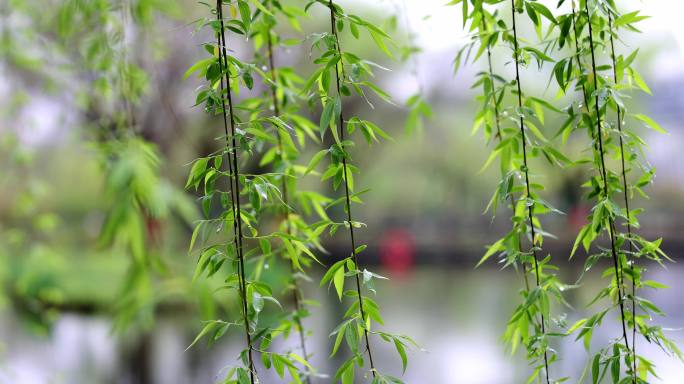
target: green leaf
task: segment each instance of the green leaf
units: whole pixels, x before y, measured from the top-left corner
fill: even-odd
[[[612,360],[610,366],[612,382],[617,383],[619,382],[620,372],[620,355],[619,348],[617,344],[613,344],[613,353]]]
[[[599,375],[600,371],[600,354],[596,354],[592,362],[592,370],[591,368],[592,376],[592,384],[598,384]]]
[[[249,31],[251,23],[251,13],[250,9],[248,5],[245,1],[239,0],[237,2],[241,19],[247,33]]]
[[[323,286],[326,282],[331,281],[331,280],[338,269],[342,267],[346,261],[346,259],[343,259],[333,264],[324,275],[321,280],[320,285],[321,286]]]
[[[566,332],[568,335],[573,333],[574,332],[578,329],[584,326],[584,325],[587,321],[587,319],[585,318],[583,318],[574,323]]]
[[[394,337],[394,344],[397,351],[400,356],[402,363],[402,371],[405,373],[407,365],[407,361],[408,362],[404,344],[398,339]]]
[[[480,174],[486,170],[493,162],[498,156],[500,152],[500,150],[498,149],[494,149],[496,150],[491,151],[488,157],[485,162],[482,166],[478,171],[477,174]]]
[[[645,123],[647,127],[648,127],[656,131],[664,134],[668,134],[668,132],[664,129],[656,122],[649,117],[643,114],[634,114],[633,116],[637,119]]]
[[[525,3],[528,4],[532,7],[533,7],[535,11],[541,14],[554,24],[558,23],[556,19],[547,7],[542,4],[538,2],[529,2]]]
[[[574,255],[579,245],[586,236],[588,231],[590,230],[590,224],[588,224],[583,227],[582,228],[578,234],[575,240],[570,254],[571,259]]]
[[[220,324],[224,324],[224,322],[217,320],[212,320],[207,323],[198,334],[193,341],[185,350],[186,351],[190,349],[193,346],[203,337],[211,331],[218,325]]]
[[[354,364],[348,364],[345,369],[340,376],[342,384],[354,384]]]
[[[250,0],[251,3],[255,5],[255,7],[259,9],[262,12],[270,16],[274,16],[273,15],[266,7],[264,7],[260,0]]]
[[[288,355],[290,358],[298,362],[309,369],[310,371],[314,371],[314,369],[307,360],[295,353],[291,352]]]
[[[198,186],[203,177],[208,165],[209,158],[198,158],[194,163],[191,169],[186,183],[185,188],[187,188],[192,185],[196,190]]]
[[[554,62],[555,60],[538,49],[531,47],[523,47],[522,49],[531,53],[540,61],[543,61]]]
[[[477,262],[476,268],[478,267],[488,259],[494,254],[500,250],[502,249],[503,243],[505,239],[506,238],[502,238],[497,241],[489,247],[487,251],[482,257],[478,263]]]
[[[393,58],[395,57],[393,55],[385,43],[384,38],[381,34],[375,31],[376,30],[369,29],[369,32],[372,38],[375,43],[388,57]]]
[[[189,246],[188,253],[192,252],[192,250],[196,241],[198,234],[199,234],[204,222],[200,221],[195,227],[192,233],[191,240]]]
[[[345,334],[347,327],[351,320],[347,320],[340,324],[337,328],[331,335],[332,337],[332,334],[336,334],[336,337],[334,345],[331,353],[329,357],[333,357],[337,352],[340,346]]]
[[[342,295],[344,287],[344,282],[345,272],[343,267],[336,269],[334,276],[333,277],[333,285],[335,286],[339,299],[341,300]]]
[[[614,22],[614,27],[619,27],[630,24],[649,18],[649,16],[640,16],[638,15],[639,11],[636,11],[624,14],[617,18]]]
[[[333,118],[336,123],[339,119],[341,115],[342,111],[342,105],[340,97],[335,97],[334,99],[333,112]]]
[[[283,378],[284,374],[284,364],[283,359],[280,355],[276,354],[272,354],[272,360],[273,366],[276,372],[280,378]]]
[[[643,91],[649,95],[652,95],[652,92],[646,83],[638,72],[632,68],[630,68],[630,71],[632,78],[639,88]]]
[[[668,286],[659,282],[651,280],[647,280],[642,283],[644,286],[656,289],[664,289],[668,288]]]
[[[319,127],[320,134],[321,140],[323,140],[325,133],[330,125],[335,105],[336,98],[331,98],[333,99],[328,99],[325,105],[320,118]]]
[[[201,60],[192,65],[183,75],[183,79],[187,79],[191,74],[197,71],[201,72],[197,75],[200,77],[204,76],[208,67],[217,59],[213,57]]]

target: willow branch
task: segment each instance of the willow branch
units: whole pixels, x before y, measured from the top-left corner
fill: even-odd
[[[302,351],[304,359],[308,358],[305,340],[305,333],[299,314],[303,309],[301,301],[299,283],[295,275],[296,270],[292,262],[290,264],[293,288],[292,293],[296,315],[293,317],[298,329],[300,347]],[[277,78],[273,45],[273,36],[272,31],[269,27],[267,42],[267,49],[270,78],[272,83],[270,88],[271,98],[275,116],[280,116],[280,107],[277,95]],[[285,230],[288,235],[292,234],[289,219],[289,199],[287,187],[287,178],[284,174],[281,178],[282,181],[281,186],[283,192],[282,199],[286,210],[284,220]],[[277,145],[281,163],[285,165],[286,159],[281,137],[278,131],[277,138]],[[308,374],[305,380],[307,384],[311,384],[311,380]],[[272,9],[270,1],[268,4],[269,10]]]
[[[631,241],[632,234],[631,215],[628,193],[628,185],[626,173],[625,154],[622,127],[622,120],[623,116],[620,106],[616,104],[617,122],[616,122],[619,134],[619,146],[621,162],[621,171],[623,187],[623,195],[627,221],[626,224],[629,241],[628,240],[631,262],[634,263],[634,247]],[[632,373],[633,383],[636,383],[637,368],[636,363],[636,334],[637,330],[636,321],[636,282],[633,274],[632,277],[632,290],[631,294],[632,316]],[[608,11],[608,20],[609,36],[614,85],[617,86],[618,82],[616,60],[613,33],[613,20],[610,8]],[[623,290],[624,288],[624,272],[621,276],[623,280]]]
[[[222,7],[222,0],[217,0],[216,10],[220,25],[220,31],[218,36],[219,52],[219,63],[220,69],[225,75],[221,77],[220,84],[221,94],[225,90],[228,103],[228,115],[226,111],[226,103],[222,94],[221,97],[224,126],[230,171],[232,175],[231,180],[231,197],[234,228],[234,243],[238,259],[238,273],[243,316],[248,353],[248,360],[251,384],[255,384],[256,371],[253,360],[253,349],[249,325],[244,262],[243,245],[242,224],[239,191],[239,170],[235,132],[235,122],[232,99],[230,77],[227,58],[226,41]],[[230,135],[228,129],[228,119],[230,123]]]
[[[342,157],[343,169],[343,177],[345,189],[345,202],[347,214],[347,222],[349,229],[353,260],[358,271],[358,260],[354,235],[354,229],[351,210],[351,202],[348,179],[347,154],[343,147],[342,149],[344,153]],[[331,31],[335,39],[337,53],[340,57],[339,62],[335,64],[336,85],[337,97],[342,97],[341,88],[340,72],[344,77],[344,71],[342,62],[342,52],[336,27],[336,22],[335,9],[333,0],[329,0],[328,5],[330,12]],[[361,318],[364,325],[364,336],[366,344],[366,351],[368,355],[372,375],[375,379],[376,373],[369,337],[369,333],[365,323],[366,319],[363,303],[363,299],[359,274],[355,273],[356,288]],[[344,142],[344,119],[342,111],[340,111],[338,126],[338,130],[341,142]]]
[[[538,257],[535,245],[535,230],[533,218],[534,214],[534,202],[531,195],[529,176],[529,171],[527,159],[526,139],[524,123],[524,116],[522,112],[522,94],[519,70],[520,62],[519,58],[518,35],[517,37],[515,0],[511,0],[512,27],[513,31],[514,43],[515,71],[517,91],[519,122],[521,135],[523,158],[523,170],[525,178],[526,198],[531,200],[531,204],[527,204],[528,218],[531,236],[531,251],[533,255],[536,283],[537,287],[540,288],[540,277]],[[549,373],[549,368],[547,348],[544,348],[544,357],[545,377],[547,384],[550,384]],[[541,330],[543,337],[546,333],[544,314],[540,310],[541,322]]]
[[[597,134],[599,149],[599,156],[602,169],[601,173],[603,181],[604,197],[607,201],[609,198],[609,191],[603,145],[601,116],[599,107],[598,82],[596,70],[595,50],[594,45],[591,17],[588,6],[588,2],[585,2],[585,12],[587,16],[587,23],[589,31],[589,38],[591,54],[592,68],[592,73],[594,81],[595,107],[597,127]],[[625,322],[625,316],[623,298],[623,288],[621,276],[621,267],[616,247],[615,232],[615,227],[613,218],[609,216],[608,221],[609,221],[608,230],[611,246],[611,250],[618,293],[618,304],[620,309],[622,330],[626,348],[630,351]]]
[[[500,125],[500,114],[498,106],[494,84],[494,77],[491,48],[487,42],[486,50],[488,67],[488,73],[492,87],[492,96],[490,99],[494,110],[495,118],[496,137],[499,143],[503,141]],[[530,289],[527,264],[524,262],[521,263],[524,286],[526,295],[529,295]],[[515,197],[512,192],[508,195],[511,206],[511,210],[515,211]],[[488,34],[488,28],[484,15],[482,21],[482,27],[486,34]],[[539,319],[530,315],[529,311],[526,311],[528,319],[539,322]],[[518,245],[522,244],[521,240],[520,233],[517,233]]]

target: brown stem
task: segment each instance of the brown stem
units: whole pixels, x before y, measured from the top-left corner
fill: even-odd
[[[532,199],[530,188],[528,164],[527,160],[526,139],[524,124],[524,117],[522,113],[522,94],[519,71],[519,52],[515,12],[515,0],[511,0],[512,25],[514,38],[514,46],[515,68],[517,91],[518,104],[519,112],[518,110],[522,145],[524,174],[525,178],[526,196],[528,199]],[[528,207],[528,219],[530,227],[531,239],[531,250],[533,255],[536,283],[537,287],[540,288],[540,276],[538,258],[535,245],[535,231],[533,219],[534,213],[534,201],[532,200],[532,204],[526,204]],[[549,373],[549,368],[547,348],[544,348],[544,358],[545,376],[547,384],[550,384]],[[541,331],[543,336],[545,336],[545,321],[543,312],[540,309],[541,323]]]
[[[621,170],[623,186],[623,193],[627,223],[628,240],[631,262],[634,263],[634,249],[632,241],[631,213],[629,204],[628,191],[628,185],[626,173],[625,155],[622,131],[622,112],[620,106],[616,104],[617,120],[617,124],[619,135],[619,143],[621,162]],[[632,370],[632,380],[634,384],[637,382],[636,349],[636,334],[637,330],[636,321],[636,303],[635,299],[636,289],[636,283],[634,275],[632,273],[632,295],[631,299],[632,311],[632,361],[633,365]],[[616,87],[618,82],[616,62],[613,34],[613,22],[611,10],[608,10],[608,23],[612,66],[614,83]],[[624,286],[624,272],[621,268],[621,275]]]
[[[489,78],[492,84],[492,96],[491,101],[494,109],[495,117],[496,136],[499,143],[502,143],[502,134],[500,126],[500,115],[497,102],[496,95],[494,91],[494,74],[493,70],[491,49],[488,44],[486,48]],[[526,262],[524,260],[521,264],[523,271],[523,279],[525,287],[525,291],[529,296],[530,286],[528,276],[528,270]],[[513,212],[515,209],[515,197],[513,193],[509,193],[509,201]],[[485,32],[487,32],[487,25],[484,16],[482,19],[482,27]],[[527,316],[532,321],[539,322],[539,319],[530,315],[529,310]],[[519,232],[517,235],[518,241],[518,245],[522,244]]]
[[[579,36],[576,24],[575,4],[573,0],[572,5],[572,24],[574,35],[574,41],[576,49],[576,58],[581,75],[579,76],[583,76],[583,71],[582,67],[581,54],[580,55],[581,48],[579,44]],[[580,82],[584,104],[585,109],[589,110],[589,98],[586,89],[584,81]],[[593,133],[592,138],[593,140]]]
[[[358,272],[359,265],[357,256],[351,210],[351,202],[347,177],[347,169],[346,151],[342,148],[344,153],[342,158],[343,168],[343,177],[345,188],[345,202],[347,214],[347,223],[349,227],[350,237],[351,241],[352,255],[357,271],[355,274],[356,287],[359,305],[359,309],[364,329],[364,336],[366,344],[366,351],[368,355],[372,376],[376,378],[376,371],[373,359],[368,330],[366,326],[366,318],[363,305],[363,299],[360,280]],[[335,9],[333,0],[329,0],[328,5],[330,13],[331,30],[335,39],[337,52],[340,57],[340,61],[335,65],[336,85],[337,97],[342,97],[341,88],[340,71],[344,77],[344,69],[341,63],[341,58],[342,54],[339,39],[336,28],[336,24]],[[340,141],[344,141],[344,120],[342,111],[340,111],[338,126]]]
[[[238,273],[243,316],[248,353],[248,360],[251,384],[255,384],[256,371],[253,359],[253,347],[249,328],[244,261],[242,225],[239,190],[239,170],[237,153],[238,149],[235,137],[235,124],[230,81],[230,72],[228,68],[225,33],[222,9],[222,0],[217,0],[217,14],[220,24],[220,32],[218,36],[219,52],[219,64],[221,72],[225,72],[220,81],[221,93],[226,90],[229,111],[229,120],[226,111],[225,100],[221,94],[222,110],[228,155],[228,159],[231,176],[231,196],[234,227],[234,243],[238,257]],[[232,161],[229,151],[232,144]],[[228,119],[230,123],[230,135],[228,131]]]
[[[300,345],[304,359],[308,358],[305,340],[305,333],[299,314],[303,309],[301,302],[300,292],[298,280],[295,275],[296,270],[292,262],[290,264],[293,288],[292,293],[296,315],[293,317],[298,329]],[[280,108],[277,96],[277,81],[276,68],[274,63],[273,40],[272,32],[269,28],[267,42],[268,59],[270,76],[272,84],[270,88],[275,117],[280,115]],[[289,200],[288,196],[286,175],[283,175],[281,184],[283,196],[283,201],[286,210],[285,215],[284,222],[286,233],[290,236],[291,230],[289,219]],[[286,160],[279,131],[277,137],[277,144],[281,163],[285,164]],[[305,379],[307,384],[311,384],[311,378],[307,375]],[[267,7],[271,8],[271,3],[269,2]]]
[[[601,119],[599,105],[599,98],[597,90],[598,86],[598,81],[596,71],[595,51],[594,47],[591,17],[589,11],[588,0],[585,4],[585,12],[587,16],[587,23],[589,30],[589,37],[592,65],[592,74],[594,79],[595,105],[595,110],[597,122],[597,133],[599,148],[599,154],[602,170],[604,197],[607,201],[609,198],[609,193],[603,146]],[[616,282],[618,290],[618,300],[621,316],[621,321],[623,336],[627,350],[630,351],[625,322],[625,318],[623,298],[623,289],[622,285],[620,261],[616,247],[615,234],[615,227],[613,218],[609,217],[608,231],[610,238],[612,259],[613,259]]]

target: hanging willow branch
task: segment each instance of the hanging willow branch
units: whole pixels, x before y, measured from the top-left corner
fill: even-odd
[[[623,138],[623,134],[622,123],[623,119],[622,112],[620,105],[616,103],[616,123],[618,131],[620,159],[621,159],[621,169],[623,193],[624,204],[625,208],[627,233],[630,258],[627,260],[632,269],[635,262],[634,255],[634,246],[632,240],[632,218],[628,195],[629,191],[627,177],[625,154],[625,146]],[[632,364],[633,382],[636,383],[637,368],[636,339],[637,326],[636,323],[636,279],[632,277],[631,307],[632,311]],[[616,86],[618,85],[617,64],[613,34],[613,18],[610,10],[608,10],[608,32],[610,44],[610,52],[614,84]],[[624,273],[621,276],[624,285]]]
[[[301,293],[298,279],[296,275],[296,267],[292,261],[290,264],[292,286],[292,296],[294,303],[295,314],[293,318],[295,322],[299,336],[299,341],[304,360],[308,358],[305,337],[305,331],[300,318],[300,314],[304,309],[302,302]],[[267,51],[270,81],[271,81],[270,91],[274,113],[276,117],[280,117],[280,105],[277,94],[278,81],[275,64],[273,34],[273,30],[270,26],[266,32],[267,36]],[[290,236],[292,233],[289,217],[290,201],[288,194],[287,181],[288,174],[284,174],[281,178],[281,183],[282,199],[285,211],[285,215],[283,223],[287,235]],[[279,155],[279,159],[282,164],[286,164],[287,160],[282,140],[281,135],[277,133],[277,146]],[[308,374],[305,379],[307,384],[311,384],[311,379]],[[268,4],[268,10],[272,12],[271,1]]]
[[[519,345],[525,346],[528,358],[535,366],[529,379],[550,382],[550,366],[557,357],[549,345],[549,336],[563,337],[563,333],[550,331],[551,318],[549,298],[554,297],[559,304],[567,306],[562,293],[571,287],[561,283],[554,274],[544,271],[557,269],[549,263],[550,255],[542,260],[539,255],[544,235],[538,216],[548,212],[559,212],[538,196],[533,190],[539,187],[530,181],[529,159],[541,152],[552,165],[564,166],[570,161],[555,148],[555,144],[547,140],[535,124],[543,124],[543,109],[561,112],[544,100],[532,97],[523,98],[520,69],[533,55],[541,67],[543,62],[552,60],[543,52],[532,46],[520,47],[519,42],[516,3],[512,3],[513,27],[507,29],[505,21],[486,11],[483,2],[454,0],[449,5],[462,3],[465,18],[464,25],[470,20],[470,31],[474,32],[479,29],[479,33],[473,35],[472,42],[460,49],[455,60],[455,70],[459,68],[464,52],[476,52],[473,62],[486,55],[486,71],[478,73],[474,86],[482,84],[483,94],[478,97],[482,105],[475,118],[474,131],[484,125],[485,139],[498,142],[481,170],[487,168],[498,156],[502,175],[498,186],[487,207],[495,214],[499,203],[510,204],[512,228],[506,235],[489,246],[477,265],[481,265],[492,256],[498,253],[504,266],[522,267],[524,287],[521,291],[523,302],[515,309],[504,334],[504,341],[514,353]],[[492,51],[499,40],[509,43],[514,55],[516,70],[515,80],[509,82],[494,73]],[[542,26],[538,13],[546,16],[555,26],[556,20],[544,6],[536,3],[522,3],[540,35]],[[509,107],[512,112],[504,111],[503,104],[508,90],[517,102],[515,107]],[[522,253],[522,238],[530,237],[530,250]],[[527,273],[534,273],[534,288],[529,282]],[[516,126],[509,128],[502,125],[512,121]],[[523,179],[524,185],[516,186],[516,179]],[[533,132],[534,138],[528,136],[528,129]],[[555,321],[562,328],[562,323]]]
[[[225,74],[220,81],[222,113],[226,138],[226,153],[227,151],[231,184],[230,188],[234,229],[234,244],[238,259],[238,281],[241,300],[247,349],[248,365],[250,382],[254,384],[256,373],[253,358],[253,349],[248,317],[248,308],[246,292],[245,262],[243,251],[242,219],[241,215],[239,180],[238,148],[235,133],[235,125],[230,78],[230,71],[228,66],[225,31],[222,8],[222,0],[217,0],[216,11],[220,26],[218,37],[219,56],[218,60],[220,72]],[[228,112],[226,111],[225,104],[227,98],[228,106]],[[230,123],[230,133],[228,129],[228,119]],[[226,100],[223,96],[224,91],[226,95]]]
[[[527,199],[532,199],[530,187],[529,174],[529,169],[527,159],[526,139],[524,121],[522,94],[519,70],[520,63],[518,41],[516,22],[516,13],[515,0],[511,0],[512,29],[513,34],[515,70],[515,75],[517,90],[517,95],[520,131],[521,136],[523,160],[523,170],[525,182],[525,191]],[[526,204],[530,229],[531,239],[531,251],[533,256],[536,284],[539,289],[540,281],[539,262],[535,243],[536,239],[534,223],[534,210],[535,202],[532,200]],[[543,354],[546,383],[550,384],[549,373],[549,365],[547,351],[545,346]],[[540,324],[541,328],[542,337],[545,337],[546,333],[545,318],[542,310],[540,313],[541,320]]]
[[[358,269],[357,249],[354,235],[354,223],[352,219],[351,206],[350,190],[348,177],[351,172],[348,168],[347,163],[347,153],[342,154],[342,176],[345,189],[345,208],[347,216],[347,225],[349,229],[352,256],[354,264]],[[339,62],[335,64],[336,97],[340,104],[340,108],[338,122],[338,130],[340,141],[344,143],[344,119],[341,98],[342,96],[340,83],[340,76],[345,77],[343,65]],[[335,6],[333,0],[329,0],[330,22],[331,32],[334,37],[337,54],[341,59],[342,52],[336,26]],[[377,375],[373,359],[372,351],[368,333],[368,329],[364,326],[363,331],[366,345],[365,349],[367,353],[372,374],[375,379]],[[355,274],[356,291],[361,318],[366,320],[366,315],[364,309],[360,278],[358,273]],[[343,152],[345,148],[341,148]]]
[[[598,82],[596,70],[595,48],[594,44],[592,22],[587,0],[585,3],[585,11],[587,18],[588,33],[589,37],[592,71],[594,82],[595,103],[594,108],[596,116],[596,126],[597,130],[596,135],[598,142],[599,155],[603,185],[604,202],[610,199],[603,144],[603,137],[598,87]],[[626,348],[630,351],[629,342],[627,337],[625,313],[623,301],[624,299],[624,288],[622,280],[622,273],[621,262],[617,250],[616,241],[615,226],[613,216],[609,215],[607,228],[610,239],[611,249],[618,295],[618,303],[620,311],[620,317],[623,336]],[[633,372],[634,382],[636,382],[636,372]]]
[[[571,18],[573,33],[576,56],[577,65],[581,76],[584,72],[582,64],[581,51],[581,46],[579,42],[579,34],[577,28],[577,24],[574,0],[573,0],[571,5],[572,9]],[[586,82],[582,81],[580,82],[584,108],[589,108],[589,102],[585,83]]]
[[[489,16],[480,3],[481,20],[481,24],[480,28],[482,32],[481,40],[480,44],[486,45],[487,69],[488,83],[484,82],[485,101],[483,114],[487,115],[487,106],[493,109],[494,114],[493,118],[495,129],[493,136],[497,139],[498,147],[502,144],[504,138],[501,126],[501,118],[499,109],[499,105],[501,101],[497,96],[496,85],[496,77],[494,73],[492,61],[492,47],[497,41],[492,31],[489,30],[488,21]],[[524,297],[529,297],[530,293],[530,285],[528,277],[528,268],[527,264],[524,260],[520,265],[522,269],[524,288]],[[516,199],[512,190],[507,195],[513,217],[515,215]],[[520,233],[516,231],[516,242],[517,248],[509,250],[511,253],[520,252],[521,237]],[[508,179],[510,164],[501,164],[504,180]],[[539,324],[539,319],[535,316],[531,315],[527,310],[525,316]],[[502,91],[504,93],[506,85],[504,85]],[[500,161],[504,162],[503,157]]]
[[[498,145],[501,145],[503,138],[503,133],[501,127],[501,118],[499,108],[499,103],[495,86],[496,80],[494,73],[492,61],[492,51],[491,46],[496,40],[490,43],[491,34],[488,27],[487,19],[488,15],[482,9],[482,19],[481,28],[485,37],[483,44],[486,44],[487,66],[489,81],[489,85],[484,87],[489,89],[485,89],[485,94],[490,93],[485,104],[490,104],[494,111],[495,135]],[[524,261],[521,265],[525,292],[525,297],[529,296],[530,290],[527,265]],[[515,195],[511,191],[508,195],[510,206],[513,211],[515,210]],[[518,232],[517,237],[517,244],[521,243],[520,235]]]
[[[255,3],[256,9],[253,13],[246,1],[241,0],[229,5],[219,0],[214,10],[219,20],[204,19],[202,24],[211,26],[217,37],[217,44],[204,44],[204,49],[212,56],[197,62],[186,72],[186,76],[196,72],[208,80],[207,86],[198,89],[197,104],[204,103],[206,111],[223,116],[225,143],[221,151],[195,160],[186,185],[197,188],[204,183],[204,195],[200,198],[205,216],[210,216],[212,201],[218,195],[222,210],[217,218],[198,221],[191,238],[190,252],[198,236],[202,244],[194,278],[206,273],[208,278],[216,274],[228,259],[234,268],[225,280],[223,288],[234,290],[240,299],[240,318],[229,322],[222,320],[208,321],[193,343],[206,335],[213,336],[210,342],[221,338],[231,326],[244,325],[246,347],[240,355],[243,365],[229,369],[225,376],[225,384],[259,382],[253,357],[258,353],[265,369],[274,367],[276,374],[282,379],[287,371],[294,381],[301,382],[316,372],[304,357],[293,351],[280,352],[269,349],[273,340],[282,335],[285,339],[292,328],[300,328],[299,311],[292,313],[293,320],[284,316],[277,327],[270,324],[260,326],[259,317],[267,302],[282,307],[273,294],[273,288],[259,277],[267,270],[269,258],[281,253],[288,256],[292,265],[299,271],[317,258],[308,247],[321,249],[317,233],[297,215],[291,214],[286,217],[286,232],[278,231],[260,235],[262,220],[272,208],[279,215],[292,199],[290,186],[284,179],[293,173],[284,154],[297,151],[288,131],[295,131],[303,147],[303,133],[308,133],[315,138],[309,120],[286,111],[288,125],[280,115],[287,106],[287,95],[281,103],[278,99],[279,88],[266,90],[263,97],[249,97],[236,104],[234,96],[245,86],[248,93],[255,83],[251,73],[258,73],[267,84],[287,86],[302,80],[287,70],[279,77],[273,58],[273,40],[269,50],[271,71],[262,70],[254,63],[245,63],[228,54],[226,28],[239,35],[254,37],[255,49],[268,44],[267,39],[274,22],[274,14],[261,3]],[[262,155],[260,164],[265,165],[276,161],[275,167],[279,168],[278,159],[286,169],[282,172],[251,174],[240,172],[240,160],[254,153]],[[228,243],[215,244],[222,238],[216,235],[225,230],[224,225],[232,225],[233,236]],[[215,184],[220,178],[227,178],[230,190],[225,192],[216,189]],[[224,20],[223,5],[230,6],[232,18]],[[285,203],[280,189],[276,186],[279,177],[284,183]],[[272,250],[272,241],[279,241],[283,246],[277,250]],[[248,273],[248,254],[255,265]],[[227,172],[222,169],[224,157],[227,157]],[[242,111],[248,118],[242,120],[236,111]],[[243,207],[241,194],[249,195]],[[278,144],[262,152],[270,142]],[[276,115],[269,111],[273,101]],[[279,8],[283,15],[290,16],[287,11]],[[298,307],[301,311],[301,300],[297,295]],[[258,241],[259,247],[248,247]],[[297,25],[296,20],[290,20],[291,24]]]
[[[587,221],[578,234],[571,252],[571,258],[581,243],[588,254],[580,280],[602,257],[609,257],[613,263],[604,273],[613,276],[611,283],[596,295],[592,303],[604,298],[610,298],[612,305],[588,317],[577,320],[567,333],[578,332],[577,339],[583,339],[586,350],[590,351],[592,336],[610,310],[619,306],[622,335],[595,353],[585,369],[585,374],[590,371],[593,383],[598,383],[609,371],[613,383],[645,383],[649,373],[655,374],[653,363],[635,353],[636,332],[641,332],[646,340],[660,346],[668,354],[682,356],[678,348],[665,336],[661,327],[646,323],[652,314],[664,314],[653,303],[634,295],[640,285],[643,269],[635,264],[636,259],[642,256],[659,263],[668,258],[660,249],[660,240],[648,241],[633,233],[632,228],[637,226],[638,222],[629,209],[629,191],[633,189],[645,195],[640,188],[649,183],[654,173],[649,168],[632,187],[626,179],[627,169],[639,166],[636,156],[626,157],[627,152],[642,148],[644,141],[632,132],[623,132],[621,125],[625,117],[619,84],[623,73],[629,73],[636,86],[649,93],[647,86],[631,66],[638,50],[627,57],[617,57],[613,43],[610,52],[614,85],[598,74],[596,47],[607,47],[615,34],[612,15],[614,4],[610,0],[606,3],[595,3],[593,7],[606,13],[609,17],[602,17],[600,12],[590,13],[588,2],[580,2],[580,9],[576,11],[572,1],[572,14],[559,18],[560,33],[557,45],[562,48],[565,42],[572,40],[575,46],[573,57],[557,61],[553,72],[562,91],[566,90],[576,73],[577,88],[581,88],[584,105],[579,116],[572,105],[566,109],[570,115],[561,129],[564,139],[573,130],[580,127],[587,130],[591,143],[595,174],[585,186],[591,187],[587,199],[597,199]],[[610,248],[591,255],[591,245],[604,230],[610,238]],[[606,159],[612,147],[617,148],[614,156],[622,158],[620,173],[610,171]],[[632,24],[642,19],[636,11],[622,16],[616,16],[626,28],[636,31]],[[612,131],[610,124],[606,124],[608,107],[618,112],[618,127]],[[632,313],[625,309],[624,301],[630,298],[626,291],[627,278],[632,278]],[[648,117],[639,114],[633,116],[655,130],[662,129]],[[620,208],[612,199],[616,191],[622,191],[625,209]],[[618,218],[624,219],[629,227],[626,234],[617,230],[616,222]],[[621,146],[611,145],[613,132],[620,136]],[[627,333],[627,326],[630,322],[633,327],[631,349]],[[590,56],[592,70],[584,67],[583,56]],[[625,241],[630,242],[629,251],[621,251]],[[663,288],[659,283],[649,282],[648,287]],[[646,314],[636,317],[636,305]],[[588,30],[586,38],[581,38],[585,24]],[[576,164],[587,163],[583,159]],[[623,377],[623,365],[627,375]]]
[[[336,354],[344,340],[352,355],[336,370],[335,379],[345,384],[355,383],[356,368],[363,368],[367,360],[372,384],[401,383],[400,379],[381,373],[375,364],[370,334],[376,335],[385,342],[393,343],[402,360],[402,369],[406,369],[408,360],[406,350],[411,345],[417,344],[409,337],[371,329],[374,323],[384,324],[378,304],[370,297],[363,294],[365,289],[374,293],[374,279],[387,279],[359,266],[359,255],[367,246],[356,242],[356,229],[364,225],[354,220],[351,210],[352,203],[361,201],[359,197],[363,192],[354,192],[353,172],[358,170],[350,161],[349,148],[354,145],[352,133],[360,130],[369,146],[383,138],[388,139],[389,135],[374,123],[356,116],[344,118],[342,98],[355,93],[368,103],[367,92],[371,92],[387,101],[390,97],[380,88],[371,82],[374,74],[373,69],[377,65],[341,48],[339,33],[346,27],[354,39],[360,39],[362,29],[370,34],[376,46],[387,55],[393,57],[386,41],[391,41],[389,35],[372,23],[356,15],[347,13],[331,0],[311,1],[305,9],[316,3],[325,5],[330,13],[330,31],[317,35],[312,46],[320,50],[322,54],[313,61],[318,67],[306,82],[304,89],[320,100],[322,107],[319,126],[322,139],[329,130],[335,141],[330,148],[321,150],[313,156],[305,173],[309,173],[328,155],[330,160],[327,170],[320,176],[322,180],[332,179],[333,188],[337,190],[344,183],[344,195],[326,206],[330,209],[339,204],[344,206],[345,218],[341,223],[326,218],[318,225],[317,232],[328,229],[331,235],[343,227],[348,230],[351,248],[350,255],[332,264],[321,279],[321,285],[333,285],[341,303],[346,296],[353,300],[342,321],[331,334],[335,339],[332,355]],[[354,280],[354,290],[343,291],[347,277]],[[353,66],[353,71],[347,73],[344,66]]]
[[[617,124],[619,135],[619,146],[621,161],[621,169],[623,188],[623,194],[625,206],[630,254],[634,254],[633,244],[631,240],[632,235],[631,224],[631,215],[629,207],[628,189],[624,151],[624,145],[622,136],[621,109],[620,105],[616,103],[617,119]],[[636,284],[633,278],[632,287],[632,322],[633,326],[632,339],[632,348],[630,353],[629,343],[625,330],[625,319],[623,307],[621,302],[621,317],[626,348],[631,355],[631,373],[633,383],[637,382],[636,352],[635,348],[636,336],[636,305],[635,298]],[[602,149],[601,127],[600,116],[598,112],[598,99],[596,99],[597,129],[596,135],[593,135],[593,145],[601,160],[599,171],[603,176],[605,192],[607,196],[606,174],[604,156]],[[580,73],[583,73],[579,39],[576,23],[575,4],[573,0],[572,5],[572,22],[576,51],[577,63]],[[612,26],[612,17],[609,12],[608,20],[614,83],[618,84]],[[591,19],[587,10],[587,23],[589,30],[589,37],[592,60],[592,73],[597,85],[595,65]],[[618,295],[623,298],[625,294],[624,281],[624,269],[620,264],[619,271],[619,276],[615,275],[618,283]],[[585,107],[590,108],[586,89],[585,81],[580,81]],[[615,226],[613,221],[610,225],[609,235],[614,236]],[[611,251],[615,260],[614,237],[611,237]],[[596,97],[598,98],[598,93],[595,86]],[[620,260],[618,256],[618,264]]]

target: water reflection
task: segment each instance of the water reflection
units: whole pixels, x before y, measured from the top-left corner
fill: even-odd
[[[404,379],[409,383],[505,384],[525,382],[530,369],[522,357],[507,355],[500,343],[500,337],[509,315],[518,301],[517,293],[520,283],[513,271],[500,272],[493,269],[470,270],[424,267],[380,285],[377,298],[383,311],[388,330],[410,335],[424,347],[425,351],[412,351]],[[129,334],[122,338],[112,335],[108,321],[103,318],[66,314],[61,316],[49,336],[40,337],[26,331],[16,318],[5,312],[1,321],[0,383],[40,384],[45,383],[115,383],[119,384],[150,383],[176,384],[217,382],[234,361],[242,342],[240,333],[230,334],[211,348],[201,345],[185,351],[194,336],[189,327],[190,316],[181,313],[161,318],[150,333]],[[327,359],[332,340],[327,337],[340,315],[335,293],[328,294],[313,284],[304,288],[323,304],[304,323],[314,333],[307,342],[315,352],[310,361],[325,374],[334,375],[336,360]],[[684,309],[681,305],[683,267],[675,266],[666,270],[656,267],[649,270],[650,278],[671,286],[653,299],[646,290],[640,294],[654,300],[669,316],[657,321],[668,328],[680,328],[684,322]],[[566,340],[556,346],[562,358],[553,368],[553,377],[571,376],[574,383],[581,374],[588,355],[581,344]],[[663,383],[681,383],[684,376],[684,365],[643,341],[637,344],[638,352],[655,360]],[[377,363],[386,373],[397,375],[401,373],[400,363],[393,346],[374,341]],[[584,306],[603,282],[593,277],[569,297],[579,316],[589,313]],[[613,315],[595,336],[595,345],[606,342],[620,333]],[[284,381],[259,367],[263,383],[276,383]],[[684,346],[682,331],[672,331],[669,335]],[[314,383],[331,383],[331,377],[320,377]],[[274,344],[276,351],[297,347],[293,346]]]

